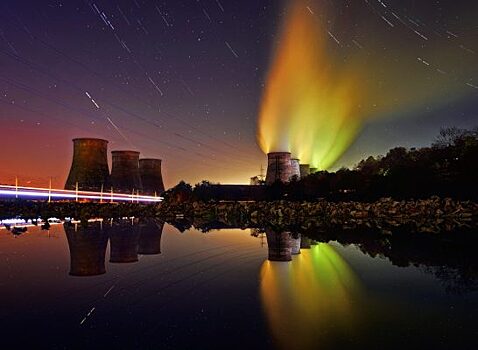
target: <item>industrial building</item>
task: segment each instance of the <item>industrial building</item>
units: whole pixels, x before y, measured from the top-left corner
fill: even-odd
[[[291,169],[290,180],[295,179],[295,180],[299,180],[301,178],[300,169],[299,159],[295,158],[292,158],[291,161]]]
[[[156,159],[150,158],[144,159],[140,159],[140,152],[129,150],[116,150],[111,152],[112,156],[112,165],[110,174],[108,163],[108,140],[93,138],[75,138],[73,141],[73,156],[72,165],[65,185],[65,189],[72,190],[89,191],[93,191],[97,192],[101,191],[108,192],[112,190],[116,192],[129,194],[134,192],[136,194],[160,195],[165,189],[162,177],[161,166],[161,159]]]
[[[94,191],[99,191],[103,188],[107,188],[110,186],[109,177],[109,171],[107,155],[107,140],[92,138],[77,138],[73,140],[73,156],[72,165],[65,185],[65,189],[72,190],[76,189],[77,187],[81,190]]]
[[[266,177],[266,184],[270,185],[271,184],[278,180],[282,182],[289,182],[291,175],[291,152],[272,152],[268,154],[268,163]]]
[[[268,154],[268,163],[266,177],[266,184],[270,185],[277,181],[285,183],[294,179],[299,180],[317,171],[317,168],[310,168],[310,164],[300,164],[300,160],[296,158],[291,158],[291,153],[287,152],[272,152]]]
[[[139,171],[141,179],[142,184],[142,188],[143,194],[152,195],[158,195],[165,191],[165,189],[162,177],[161,164],[161,159],[144,158],[139,160]]]
[[[300,164],[300,175],[302,179],[310,174],[310,165],[308,164]]]
[[[142,187],[141,178],[139,170],[139,158],[140,152],[127,150],[122,150],[118,151],[112,151],[112,166],[110,179],[113,190],[117,192],[128,193],[142,191]]]

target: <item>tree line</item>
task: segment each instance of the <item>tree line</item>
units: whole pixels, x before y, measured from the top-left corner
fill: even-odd
[[[333,201],[351,200],[364,201],[371,201],[384,197],[391,197],[396,199],[427,198],[435,195],[460,199],[478,200],[478,128],[468,130],[451,127],[442,129],[430,147],[416,148],[395,147],[382,156],[375,157],[371,156],[362,160],[352,169],[342,168],[334,172],[320,171],[298,180],[294,179],[288,183],[277,182],[257,192],[266,200],[305,200],[312,201],[321,198]],[[183,182],[165,193],[165,197],[177,201],[197,200],[202,201],[214,200],[213,186],[206,180],[193,187]]]

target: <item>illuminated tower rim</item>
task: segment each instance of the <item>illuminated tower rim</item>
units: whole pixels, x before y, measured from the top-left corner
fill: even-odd
[[[72,140],[73,142],[80,141],[101,141],[99,142],[109,143],[109,141],[105,139],[100,138],[82,137],[80,138],[73,138]]]
[[[116,154],[125,154],[136,155],[140,155],[140,153],[139,151],[127,150],[115,150],[111,151],[112,156],[113,155]]]
[[[162,161],[162,159],[156,158],[142,158],[138,161],[142,162],[140,161]]]
[[[271,155],[282,154],[291,154],[291,152],[283,151],[285,152],[276,151],[275,152],[271,152],[267,153],[267,155]]]

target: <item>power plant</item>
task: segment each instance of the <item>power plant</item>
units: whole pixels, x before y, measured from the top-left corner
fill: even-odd
[[[136,151],[126,150],[112,151],[112,166],[110,175],[108,160],[107,140],[92,138],[73,138],[74,150],[72,164],[64,189],[72,190],[93,191],[101,191],[108,192],[112,187],[115,192],[125,193],[129,194],[133,192],[150,195],[160,195],[165,189],[162,177],[161,164],[161,159],[155,159],[151,158],[143,159],[139,159],[140,153]]]
[[[144,158],[139,160],[139,171],[141,179],[142,187],[143,194],[152,195],[158,195],[162,193],[165,189],[162,177],[161,166],[161,159]]]
[[[298,180],[316,172],[318,168],[310,168],[310,164],[300,164],[300,160],[296,158],[291,158],[291,153],[287,152],[272,152],[268,154],[268,164],[266,176],[266,184],[270,185],[277,181],[285,183],[290,181],[294,178]]]
[[[141,179],[139,169],[139,157],[140,153],[136,151],[124,150],[119,151],[112,151],[112,166],[110,179],[113,189],[118,192],[130,193],[133,191],[142,191]]]
[[[300,164],[300,177],[303,178],[309,175],[310,173],[310,165],[308,164]]]
[[[298,180],[301,178],[300,169],[299,159],[295,158],[292,158],[291,161],[291,171],[290,180],[294,179]]]
[[[72,165],[65,185],[65,189],[72,190],[77,189],[91,191],[99,191],[110,186],[109,179],[109,172],[107,156],[107,140],[92,138],[77,138],[73,140],[74,149]]]
[[[291,152],[272,152],[268,154],[268,163],[266,177],[266,184],[270,185],[278,180],[282,182],[289,182],[291,175]]]

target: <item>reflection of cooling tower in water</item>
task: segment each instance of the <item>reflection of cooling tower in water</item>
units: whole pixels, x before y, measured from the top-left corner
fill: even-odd
[[[290,236],[289,232],[276,232],[270,229],[266,229],[266,235],[268,247],[268,260],[273,261],[291,261],[291,245]]]
[[[117,222],[113,222],[110,228],[110,263],[130,263],[138,261],[139,227],[135,221],[134,225],[131,220],[121,220]]]
[[[290,239],[291,245],[291,254],[294,255],[300,254],[301,244],[301,235],[299,234],[295,234],[297,235],[291,235]]]
[[[295,159],[291,159],[291,171],[290,178],[291,180],[295,178],[297,180],[299,180],[301,177],[300,170],[300,166],[299,159],[293,158]]]
[[[320,346],[326,348],[340,348],[341,341],[353,337],[359,324],[364,321],[359,318],[364,314],[363,310],[360,283],[353,271],[342,257],[331,245],[321,244],[310,249],[303,251],[300,257],[295,258],[287,264],[282,264],[265,261],[261,269],[261,301],[274,339],[278,349],[316,349]]]
[[[300,177],[303,178],[309,175],[310,173],[310,165],[308,164],[300,164],[299,169],[300,167]]]
[[[291,154],[288,152],[273,152],[268,154],[268,163],[266,177],[266,184],[271,184],[276,181],[287,182],[290,180],[291,174]]]
[[[133,151],[112,151],[112,159],[111,182],[114,190],[118,192],[128,193],[132,193],[132,191],[142,190],[141,179],[139,171],[139,152]]]
[[[301,237],[300,248],[303,249],[310,249],[311,247],[311,242],[310,238],[303,236]]]
[[[165,189],[162,177],[161,166],[161,159],[139,159],[139,168],[141,179],[143,191],[145,194],[152,195],[160,195]]]
[[[90,138],[78,138],[73,140],[74,150],[72,163],[68,178],[65,185],[65,189],[74,190],[77,183],[79,190],[100,191],[102,186],[106,189],[109,185],[109,171],[107,157],[107,147],[108,141],[100,139]]]
[[[139,227],[140,232],[139,241],[139,246],[138,253],[144,255],[153,255],[161,253],[161,239],[164,222],[152,219],[146,219],[142,221],[140,221]]]
[[[70,275],[75,276],[91,276],[105,274],[105,257],[108,240],[107,230],[103,229],[100,222],[94,222],[85,227],[80,225],[76,227],[66,223],[64,227],[67,238],[70,254]]]

